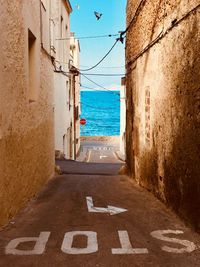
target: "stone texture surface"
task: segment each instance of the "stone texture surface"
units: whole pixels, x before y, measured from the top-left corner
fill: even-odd
[[[170,206],[183,218],[190,223],[198,230],[200,229],[200,117],[200,59],[199,55],[200,47],[200,7],[190,14],[187,13],[199,5],[199,0],[186,1],[172,0],[163,1],[159,0],[145,1],[138,16],[127,35],[126,51],[127,75],[127,163],[132,174],[138,183],[150,190],[159,198]],[[129,0],[127,4],[127,25],[129,24],[140,1]],[[164,36],[146,52],[134,61],[135,56],[151,42],[161,34]]]
[[[0,201],[1,205],[0,218],[0,225],[4,224],[26,203],[53,174],[54,168],[53,120],[52,94],[53,90],[51,62],[45,53],[39,48],[38,60],[39,78],[38,98],[36,102],[29,103],[28,92],[29,88],[28,75],[28,28],[33,32],[40,47],[40,1],[35,0],[29,1],[9,1],[0,0],[0,9],[1,13],[0,20],[0,36],[1,44],[0,57],[1,61],[0,84],[0,180]]]

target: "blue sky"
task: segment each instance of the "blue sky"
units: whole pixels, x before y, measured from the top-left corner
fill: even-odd
[[[116,34],[125,29],[125,16],[126,0],[70,0],[73,10],[71,17],[71,31],[75,32],[76,37]],[[80,58],[81,70],[94,65],[108,52],[108,51],[114,43],[116,37],[107,37],[109,38],[87,39],[80,39],[81,53]],[[96,68],[86,73],[109,73],[118,74],[124,73],[124,61],[125,45],[119,42],[108,57]],[[87,76],[97,83],[109,89],[118,89],[120,85],[120,77],[109,77]],[[82,77],[81,83],[86,86],[96,89],[98,88],[83,77]],[[98,22],[94,15],[94,10],[103,14],[100,20]],[[77,9],[76,5],[81,7]]]

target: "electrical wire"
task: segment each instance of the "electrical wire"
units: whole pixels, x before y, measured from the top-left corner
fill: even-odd
[[[83,88],[96,91],[101,91],[97,89],[93,89],[92,87],[90,87],[83,85],[80,83],[80,86]]]
[[[115,108],[106,107],[108,108],[96,107],[95,105],[95,107],[81,101],[80,104],[86,106],[90,107],[91,108],[97,110],[95,109],[100,110],[115,110]]]
[[[94,88],[82,85],[81,83],[80,86],[84,89],[86,89],[99,92],[105,91],[105,90],[94,89]],[[106,92],[107,92],[108,91],[106,91]],[[111,92],[112,92],[112,91],[111,90]]]
[[[83,89],[87,89],[92,91],[101,92],[114,93],[113,91],[109,90],[109,89],[105,91],[106,90],[101,90],[92,88],[87,86],[85,86],[81,84],[80,85]],[[120,97],[120,91],[118,91],[118,94],[116,91],[115,95]],[[115,100],[118,101],[120,100]],[[83,90],[82,92],[84,92]]]
[[[99,92],[105,92],[109,93],[109,91],[101,90],[90,88],[84,86],[81,88],[84,88],[92,91]],[[114,94],[116,95],[120,97],[120,94]],[[111,94],[113,91],[110,91]],[[115,100],[118,101],[120,100]],[[84,92],[83,90],[82,92]]]
[[[101,92],[106,90],[101,90],[90,87],[80,84],[81,87],[89,90]],[[114,91],[112,90],[107,89],[106,92],[112,92],[111,93]],[[120,94],[115,94],[118,95]],[[108,91],[108,90],[109,90],[110,91]],[[119,90],[118,91],[119,93]]]
[[[125,65],[121,65],[123,66],[100,66],[97,68],[108,69],[124,69],[125,67]],[[57,63],[67,65],[68,67],[69,63],[62,61],[55,60]],[[90,68],[92,66],[84,65],[80,65],[80,67]]]
[[[95,68],[109,55],[116,45],[118,43],[119,39],[116,39],[114,43],[110,49],[109,50],[98,63],[91,67],[86,69],[77,69],[80,71],[87,71],[91,70]]]
[[[106,69],[119,69],[123,68],[124,70],[125,66],[125,65],[121,66],[99,66],[99,68]],[[81,67],[90,68],[90,66],[84,65],[80,65]]]
[[[89,119],[88,120],[86,116],[87,122],[86,126],[87,124],[88,126],[88,124],[97,126],[101,128],[105,128],[109,125],[106,125],[106,123],[99,119],[99,121],[96,117],[94,120],[91,120],[91,118]],[[80,125],[83,127],[84,127],[84,125]]]
[[[91,70],[95,68],[99,65],[100,65],[103,60],[109,55],[114,48],[118,42],[119,40],[120,42],[121,40],[122,44],[125,37],[124,36],[126,33],[130,28],[137,18],[140,12],[140,10],[142,6],[146,1],[147,0],[142,0],[138,6],[134,15],[131,21],[125,31],[123,31],[119,34],[113,34],[97,36],[88,36],[76,38],[77,39],[84,39],[95,38],[112,37],[121,35],[120,36],[120,37],[116,39],[115,43],[113,45],[110,49],[98,63],[91,67],[86,69],[76,69],[79,71],[87,71]],[[66,38],[59,38],[55,40],[66,40],[71,38],[73,37],[68,37]],[[107,75],[105,76],[109,76],[111,75]],[[111,76],[113,76],[112,74]],[[122,76],[121,74],[120,76]]]
[[[105,74],[97,73],[84,73],[84,75],[91,76],[95,76],[110,77],[123,77],[127,74],[123,73],[125,74],[107,74],[103,73]],[[55,71],[54,69],[54,72],[61,73],[65,74],[66,76],[71,74],[69,73],[71,72],[66,72],[61,69],[58,70],[57,68]],[[81,73],[80,71],[79,74],[83,75],[82,71]]]
[[[123,77],[127,74],[123,73],[125,74],[108,74],[94,73],[84,73],[84,75],[91,76],[95,76],[110,77]],[[66,74],[64,75],[69,75],[70,73],[71,72],[67,72],[60,70],[55,70],[55,72],[62,73]],[[80,71],[79,74],[83,75],[82,71],[81,73]]]
[[[92,36],[86,36],[78,37],[74,38],[79,40],[82,39],[94,39],[103,38],[110,37],[108,38],[113,37],[119,36],[119,32],[118,34],[110,34],[106,35]],[[72,35],[72,37],[60,38],[54,39],[57,40],[68,40],[75,37],[73,37]]]
[[[118,95],[120,94],[113,92],[113,91],[106,88],[100,85],[86,76],[87,75],[82,74],[81,75],[89,81],[94,84],[100,88],[105,89],[103,90],[108,91],[113,94]]]
[[[124,74],[108,74],[94,73],[84,73],[85,75],[90,76],[102,76],[111,77],[115,77],[120,76],[121,77],[125,76],[125,72]],[[81,71],[80,74],[82,74]]]
[[[113,77],[117,77],[117,76],[121,77],[125,76],[125,72],[124,74],[116,73],[84,73],[85,75],[90,76],[98,76]],[[56,62],[60,64],[63,63],[61,64],[67,65],[69,64],[65,62],[61,62],[57,60],[53,60]],[[60,65],[59,69],[56,68],[56,72],[63,72],[62,70],[62,66]],[[70,74],[69,70],[68,72],[64,72],[66,74]],[[81,72],[78,73],[82,74]],[[76,69],[78,70],[77,67]]]

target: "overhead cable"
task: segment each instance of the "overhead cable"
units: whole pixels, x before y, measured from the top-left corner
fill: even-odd
[[[99,66],[99,68],[106,69],[118,69],[125,68],[125,65],[121,65],[123,66]],[[90,66],[85,65],[81,65],[81,67],[91,68],[90,67]]]
[[[103,90],[93,89],[93,88],[81,85],[80,85],[82,88],[90,90],[90,91],[101,92],[113,93],[114,92],[110,90],[108,91],[109,90],[104,91],[106,90],[101,91]],[[118,90],[119,93],[118,94],[114,94],[120,96],[120,90],[119,92]],[[115,100],[118,101],[120,100]],[[84,92],[83,90],[82,92]]]
[[[89,81],[94,84],[100,88],[104,89],[105,91],[109,91],[111,93],[119,96],[119,94],[115,92],[113,92],[113,91],[106,88],[100,85],[86,76],[87,75],[82,74],[81,75]]]
[[[101,107],[92,106],[88,104],[81,101],[80,104],[86,106],[87,106],[93,109],[102,110],[115,110],[115,108],[111,108],[109,107],[105,108]]]
[[[116,39],[114,43],[110,49],[109,50],[98,63],[91,67],[86,69],[79,69],[79,71],[87,71],[91,70],[95,68],[109,55],[116,45],[118,43],[119,39]]]
[[[85,75],[90,76],[101,76],[114,77],[121,76],[121,77],[125,76],[125,72],[124,74],[108,74],[94,73],[84,73]],[[82,74],[81,71],[80,74]]]
[[[118,34],[110,34],[106,35],[92,36],[88,36],[74,37],[73,36],[69,37],[62,38],[58,38],[55,40],[69,40],[73,38],[80,40],[81,39],[94,39],[101,38],[114,37],[119,36],[119,32]]]
[[[123,66],[98,66],[98,68],[105,69],[124,69],[125,67],[125,65],[121,65]],[[57,63],[67,65],[68,67],[69,63],[67,62],[55,60]],[[80,65],[80,67],[90,68],[92,66],[84,65]]]

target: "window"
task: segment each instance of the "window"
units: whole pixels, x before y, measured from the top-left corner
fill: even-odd
[[[70,110],[69,106],[70,106],[69,92],[69,83],[70,82],[66,81],[66,91],[67,101],[67,105]]]
[[[38,81],[37,68],[38,70],[37,63],[37,55],[36,42],[36,38],[30,30],[28,30],[28,58],[29,76],[29,81],[28,88],[29,86],[28,94],[29,102],[35,102],[37,99],[38,85]]]
[[[72,94],[71,90],[72,82],[70,77],[69,80],[69,111],[71,107],[71,100]]]
[[[75,119],[78,120],[79,120],[79,106],[76,106],[75,111]]]
[[[61,41],[60,42],[60,61],[64,61],[63,53],[64,49],[64,44],[63,40]],[[63,36],[63,16],[61,16],[60,19],[60,37],[62,40]]]
[[[49,1],[47,0],[41,0],[41,33],[41,40],[42,48],[44,48],[49,54],[50,52],[50,22],[49,18],[50,14],[49,5]]]

